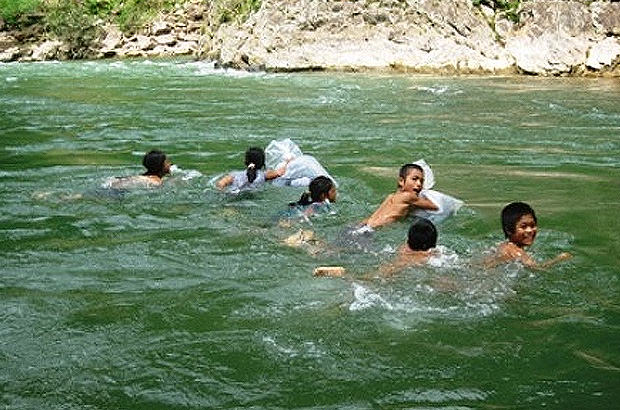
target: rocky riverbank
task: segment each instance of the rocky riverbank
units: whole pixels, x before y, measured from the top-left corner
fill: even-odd
[[[318,70],[395,70],[409,72],[458,74],[462,73],[560,75],[620,76],[620,3],[609,1],[582,2],[541,0],[524,2],[518,11],[518,22],[504,12],[483,6],[475,7],[470,0],[384,0],[380,1],[328,0],[264,0],[259,10],[242,23],[236,22],[221,23],[210,5],[196,0],[159,17],[136,34],[126,35],[115,26],[100,22],[100,35],[87,45],[83,55],[88,58],[156,57],[186,55],[217,61],[221,66],[252,70],[285,71]],[[64,42],[37,31],[35,23],[28,32],[0,31],[0,61],[32,61],[68,58],[70,48]]]

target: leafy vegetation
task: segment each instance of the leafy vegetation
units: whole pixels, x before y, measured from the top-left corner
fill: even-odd
[[[124,31],[131,31],[145,24],[161,11],[168,10],[177,5],[183,4],[186,0],[0,0],[0,16],[11,26],[19,27],[29,23],[23,18],[31,14],[44,14],[44,22],[48,24],[53,32],[65,31],[62,26],[66,26],[66,31],[74,30],[78,24],[91,23],[98,19],[108,20],[119,24]]]
[[[480,5],[484,5],[493,9],[493,10],[503,12],[506,17],[516,23],[519,21],[518,9],[519,9],[522,0],[473,0],[473,5],[479,7]]]
[[[252,13],[258,10],[261,4],[261,0],[216,0],[216,5],[218,13],[217,23],[221,24],[234,21],[239,22],[243,22]]]
[[[16,25],[21,17],[38,11],[42,0],[0,0],[0,16],[8,25]]]

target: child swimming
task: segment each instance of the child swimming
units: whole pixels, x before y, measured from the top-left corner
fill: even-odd
[[[166,154],[158,150],[152,150],[144,155],[142,163],[146,170],[144,174],[135,176],[110,178],[102,187],[121,190],[123,189],[160,187],[163,183],[163,177],[169,174],[172,164],[167,158]]]
[[[360,228],[368,230],[368,228],[372,229],[389,224],[407,217],[411,210],[417,208],[421,209],[434,210],[438,209],[437,205],[430,200],[419,196],[424,184],[424,172],[422,167],[416,164],[405,164],[400,168],[398,180],[398,184],[396,192],[389,194],[377,209],[367,219],[363,220]]]
[[[407,240],[399,249],[395,260],[389,264],[379,267],[379,273],[383,276],[391,276],[396,272],[410,266],[421,265],[428,263],[436,247],[438,235],[436,228],[432,222],[426,218],[415,216],[408,231]],[[343,267],[319,267],[314,270],[314,276],[342,276],[347,272]]]
[[[501,215],[502,228],[507,240],[500,244],[495,255],[487,261],[486,266],[491,267],[510,261],[515,260],[530,268],[544,269],[554,264],[572,257],[571,253],[562,253],[553,258],[542,263],[536,262],[524,249],[532,245],[537,234],[537,219],[534,211],[528,204],[521,202],[512,202],[503,208]]]
[[[268,180],[272,180],[281,176],[286,172],[287,163],[277,170],[263,170],[265,166],[265,154],[262,148],[252,147],[245,152],[245,159],[246,171],[241,171],[233,172],[219,179],[216,184],[217,188],[222,190],[228,188],[230,192],[235,193],[245,190],[250,190],[258,188]]]
[[[337,196],[337,192],[335,184],[329,177],[323,176],[318,176],[311,181],[309,185],[309,192],[304,192],[299,201],[289,203],[289,206],[301,210],[306,217],[318,212],[327,205],[336,201]]]

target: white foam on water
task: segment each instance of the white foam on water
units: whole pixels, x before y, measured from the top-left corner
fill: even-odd
[[[354,301],[350,305],[348,310],[353,311],[363,310],[372,307],[376,306],[383,307],[389,310],[393,310],[393,306],[389,303],[380,295],[371,291],[367,288],[357,283],[353,283],[353,289]]]
[[[307,357],[318,358],[326,355],[326,353],[322,350],[312,341],[304,341],[299,344],[299,346],[291,346],[277,341],[273,336],[265,335],[262,339],[263,343],[269,347],[275,350],[278,354],[286,356],[290,358],[301,357]]]
[[[196,170],[191,169],[187,170],[182,169],[180,168],[176,165],[172,165],[170,168],[170,173],[174,176],[178,175],[182,178],[181,179],[185,181],[193,179],[199,177],[201,177],[203,174]]]

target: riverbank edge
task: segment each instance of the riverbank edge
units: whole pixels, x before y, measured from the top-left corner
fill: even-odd
[[[160,14],[154,21],[131,35],[124,34],[116,25],[103,21],[97,22],[97,36],[81,46],[80,59],[160,58],[182,56],[213,61],[220,67],[252,71],[281,72],[323,71],[328,72],[378,72],[444,75],[521,75],[592,77],[620,77],[620,2],[596,1],[587,5],[576,1],[551,1],[541,0],[523,3],[519,11],[520,22],[513,21],[499,11],[483,7],[474,7],[469,0],[437,3],[433,0],[416,0],[403,7],[401,2],[371,6],[349,1],[263,1],[260,9],[244,21],[218,22],[213,9],[198,0],[192,0],[169,12]],[[36,22],[22,31],[0,31],[0,62],[21,62],[76,59],[72,45],[47,33]]]

